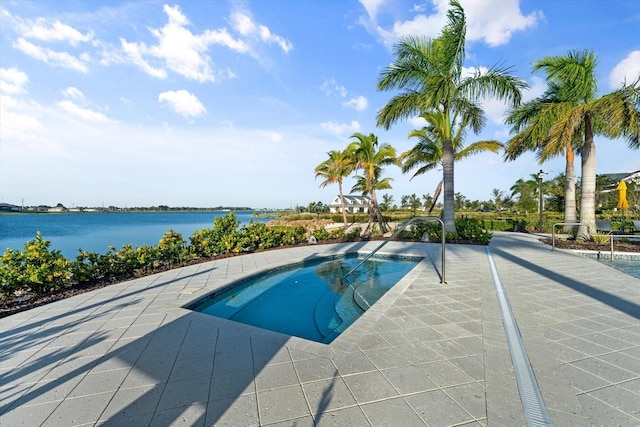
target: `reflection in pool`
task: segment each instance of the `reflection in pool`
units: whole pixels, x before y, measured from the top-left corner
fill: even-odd
[[[361,260],[355,256],[340,258],[323,259],[310,263],[296,264],[283,269],[279,269],[232,284],[229,290],[203,298],[188,308],[207,314],[323,343],[330,343],[359,317],[419,262],[419,258],[372,257],[344,281],[343,276]]]

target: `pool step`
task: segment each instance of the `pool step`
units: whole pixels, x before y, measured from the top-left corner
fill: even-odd
[[[342,321],[342,322],[335,330],[338,332],[342,332],[366,311],[362,309],[357,305],[355,304],[353,288],[352,286],[347,286],[341,295],[336,298],[335,306],[335,310]]]
[[[335,306],[336,294],[331,291],[327,291],[318,301],[314,309],[314,318],[316,327],[323,337],[326,337],[332,333],[342,322],[335,310]]]

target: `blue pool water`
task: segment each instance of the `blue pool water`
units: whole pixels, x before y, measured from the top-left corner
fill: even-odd
[[[602,263],[640,279],[640,259],[615,259],[612,263],[610,259],[599,258],[601,259],[597,259]]]
[[[362,260],[354,256],[319,260],[311,263],[297,264],[234,284],[232,288],[220,294],[199,300],[189,308],[200,312],[254,326],[323,343],[330,343],[359,317],[418,263],[419,258],[370,258],[344,281],[343,276]]]

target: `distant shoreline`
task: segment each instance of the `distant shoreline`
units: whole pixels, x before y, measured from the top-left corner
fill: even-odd
[[[76,209],[54,210],[14,210],[8,211],[0,210],[0,215],[36,214],[83,214],[106,213],[154,213],[207,212],[248,212],[271,213],[280,211],[276,209],[256,209],[244,207],[242,208],[181,208],[157,209],[149,208],[119,208],[115,209],[99,208],[86,208]]]

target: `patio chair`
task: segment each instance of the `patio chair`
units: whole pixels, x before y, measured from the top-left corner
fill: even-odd
[[[600,220],[596,219],[596,232],[600,233],[611,234],[615,233],[616,231],[609,220]]]

